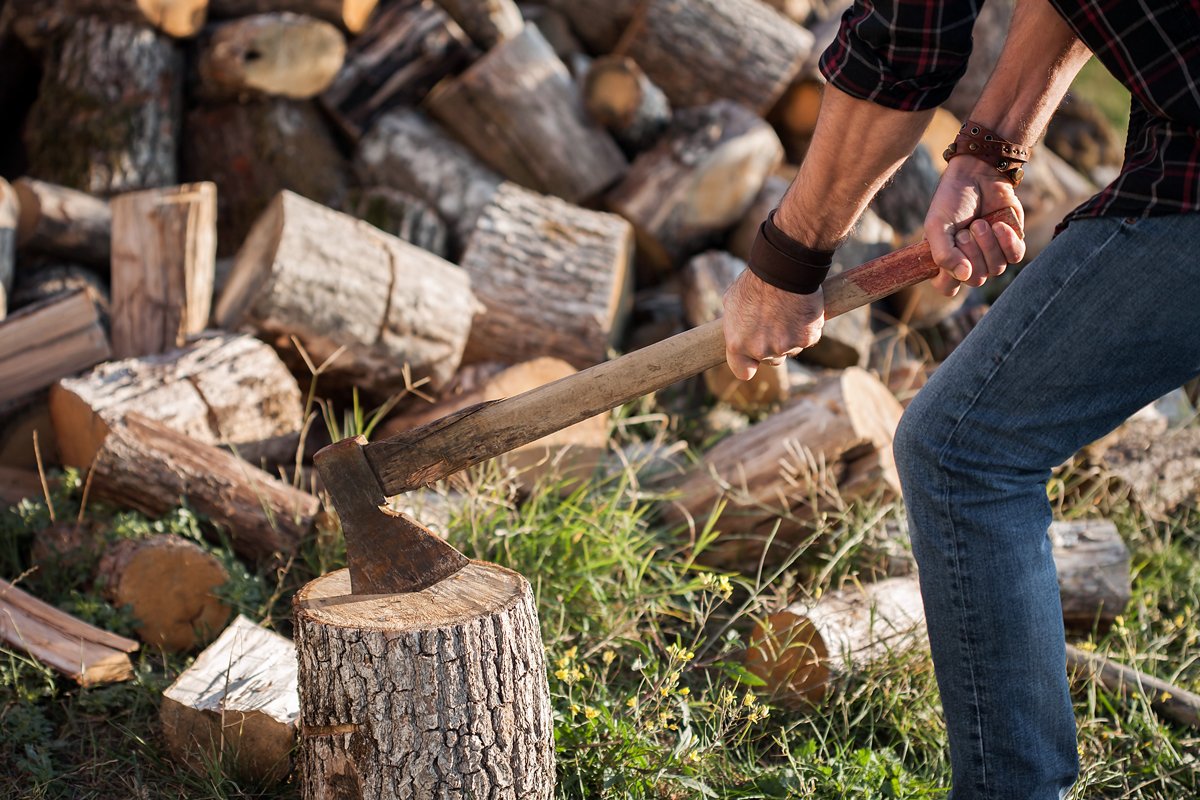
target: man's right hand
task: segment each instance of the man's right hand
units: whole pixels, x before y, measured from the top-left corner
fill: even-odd
[[[788,292],[767,284],[746,268],[725,293],[723,325],[725,334],[727,363],[734,374],[739,380],[751,380],[762,362],[777,363],[776,359],[796,354],[818,342],[824,321],[824,298],[821,290],[807,295]]]

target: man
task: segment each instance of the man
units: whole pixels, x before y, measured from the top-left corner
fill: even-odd
[[[940,274],[933,282],[946,293],[981,284],[1023,257],[1023,245],[1007,225],[990,226],[977,216],[1017,202],[1013,183],[1073,77],[1093,52],[1134,95],[1125,162],[1120,178],[1070,215],[1066,229],[1030,264],[909,407],[896,434],[895,447],[920,575],[934,661],[947,722],[953,775],[952,800],[1053,800],[1064,796],[1078,773],[1074,720],[1067,686],[1061,609],[1047,531],[1051,515],[1044,488],[1050,469],[1154,399],[1199,373],[1200,232],[1200,0],[1017,0],[1009,36],[996,68],[957,140],[924,225]],[[823,299],[818,286],[832,254],[880,186],[914,148],[931,115],[964,71],[980,0],[860,0],[846,14],[837,40],[821,58],[828,82],[812,147],[780,207],[764,225],[747,269],[725,296],[725,329],[730,367],[745,380],[762,364],[812,345],[820,335]]]

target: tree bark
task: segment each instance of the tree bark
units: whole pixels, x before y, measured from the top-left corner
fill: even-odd
[[[207,182],[125,194],[112,200],[113,225],[112,270],[112,345],[115,358],[128,358],[155,354],[183,346],[186,340],[206,329],[211,306],[215,273],[216,235],[216,185]]]
[[[720,99],[734,100],[765,116],[792,81],[811,50],[813,38],[808,31],[757,0],[647,0],[638,6],[615,51],[633,58],[676,108],[704,105]]]
[[[383,114],[393,109],[418,104],[436,83],[448,76],[457,74],[477,57],[478,52],[466,35],[433,0],[401,0],[384,6],[363,33],[351,41],[344,65],[320,99],[323,106],[353,141],[358,141]]]
[[[42,253],[88,264],[107,267],[110,259],[112,217],[109,202],[76,190],[28,178],[20,178],[13,185],[20,206],[17,230],[17,245],[23,251]]]
[[[123,421],[112,425],[93,464],[90,475],[93,497],[159,517],[177,506],[184,497],[192,509],[226,529],[234,552],[246,559],[265,562],[295,554],[302,539],[312,530],[320,505],[316,497],[298,491],[228,453],[210,445],[203,444],[148,419],[130,413]]]
[[[327,22],[291,13],[270,13],[241,18],[213,26],[206,31],[198,43],[195,64],[198,96],[209,101],[225,100],[259,94],[305,99],[318,95],[328,87],[344,63],[347,45],[341,31]]]
[[[15,275],[16,241],[19,212],[18,200],[14,189],[8,182],[0,178],[0,322],[6,317],[9,309],[9,299],[13,286]]]
[[[485,51],[518,35],[524,27],[524,20],[520,11],[513,0],[436,0],[476,44]]]
[[[548,800],[554,792],[553,731],[543,649],[531,588],[524,578],[502,567],[474,562],[452,578],[415,594],[351,596],[347,569],[314,580],[298,593],[294,602],[301,706],[300,783],[304,797],[417,798],[458,796],[514,800]]]
[[[607,56],[594,60],[587,72],[583,90],[585,106],[593,119],[608,129],[627,152],[637,153],[650,148],[669,125],[671,118],[671,108],[665,94],[652,83],[633,59],[620,56]]]
[[[104,552],[97,569],[97,581],[109,601],[116,607],[129,606],[137,622],[136,633],[144,643],[171,652],[185,653],[212,640],[228,621],[232,610],[215,594],[229,579],[228,572],[218,559],[197,544],[176,535],[161,534],[143,539],[124,539]]]
[[[684,286],[683,301],[685,316],[689,325],[696,327],[723,316],[723,295],[746,266],[744,261],[724,252],[710,251],[690,259],[683,271]],[[786,363],[773,365],[763,363],[750,381],[739,381],[725,363],[704,372],[704,380],[709,390],[717,399],[745,412],[758,411],[787,399],[789,391],[788,367]]]
[[[365,221],[385,232],[443,258],[449,258],[448,230],[437,211],[420,198],[402,191],[383,186],[377,186],[352,191],[347,206],[348,213]]]
[[[628,166],[623,155],[608,133],[586,119],[579,92],[567,69],[535,26],[527,26],[519,35],[496,46],[458,77],[440,83],[424,101],[431,114],[498,172],[521,185],[576,203],[595,196],[619,179]]]
[[[799,538],[806,534],[814,510],[836,508],[855,499],[879,495],[887,499],[899,495],[899,482],[891,452],[891,443],[902,409],[884,385],[860,368],[851,368],[821,382],[811,394],[801,396],[770,417],[722,440],[677,485],[679,497],[662,510],[668,524],[690,523],[703,524],[723,498],[729,502],[715,526],[722,533],[704,557],[729,569],[756,568],[762,558],[773,564],[787,557]],[[777,523],[779,528],[768,551],[767,547]]]
[[[289,192],[282,192],[256,223],[242,250],[214,314],[219,326],[232,329],[245,321],[267,337],[297,337],[317,364],[327,360],[341,347],[347,348],[327,373],[329,377],[381,395],[402,390],[412,380],[428,379],[434,392],[448,380],[459,365],[477,307],[467,272],[421,249],[386,234],[362,221],[323,207]]]
[[[346,196],[349,170],[316,108],[310,103],[277,99],[266,99],[248,103],[195,108],[188,114],[182,166],[189,181],[214,181],[218,190],[218,258],[234,254],[242,244],[254,222],[280,191],[289,190],[327,206],[340,207]]]
[[[262,786],[284,780],[291,768],[291,752],[295,744],[299,707],[295,646],[290,640],[259,626],[240,614],[163,694],[160,715],[166,747],[173,756],[202,775],[214,763],[239,780]]]
[[[615,48],[622,33],[632,16],[639,0],[548,0],[547,5],[566,15],[576,34],[593,53],[598,55],[609,53]]]
[[[25,136],[32,176],[100,196],[178,183],[176,168],[183,64],[175,44],[152,30],[131,24],[112,24],[87,16],[73,22],[46,62],[38,98],[26,123]]]
[[[450,137],[448,133],[415,110],[397,109],[382,116],[362,141],[355,156],[355,168],[362,184],[387,186],[413,194],[433,206],[455,231],[450,250],[454,255],[463,251],[481,213],[491,200],[503,179]]]
[[[740,220],[783,155],[779,139],[768,124],[736,103],[720,102],[705,107],[680,111],[658,145],[637,157],[625,179],[607,195],[606,205],[633,223],[638,239],[639,254],[651,268],[663,272],[718,241],[722,234]]]
[[[1103,629],[1111,625],[1117,615],[1122,614],[1131,597],[1131,557],[1114,524],[1106,520],[1052,523],[1049,532],[1053,548],[1066,628],[1087,633],[1097,624]]]
[[[63,463],[83,469],[91,466],[111,427],[131,413],[138,413],[163,424],[203,444],[229,446],[240,457],[255,462],[283,463],[295,457],[298,435],[303,423],[299,386],[270,346],[249,336],[216,333],[184,348],[163,354],[105,364],[80,377],[62,380],[51,391],[49,409],[62,442]]]
[[[480,218],[461,263],[486,311],[472,325],[464,358],[465,362],[496,361],[512,363],[543,356],[560,357],[578,369],[606,359],[608,347],[619,337],[631,300],[632,231],[627,223],[614,215],[586,210],[554,198],[536,194],[507,183],[498,190]]]
[[[107,333],[110,329],[110,304],[108,284],[96,271],[82,266],[37,258],[23,259],[10,299],[10,311],[15,310],[75,291],[82,290],[89,294],[96,306],[101,327]]]
[[[86,291],[78,291],[23,308],[0,323],[0,402],[14,399],[49,386],[59,379],[111,358],[109,343],[101,326],[95,303]]]
[[[218,18],[241,17],[270,12],[290,12],[307,15],[338,24],[351,33],[358,33],[364,29],[380,0],[209,0],[211,15]]]

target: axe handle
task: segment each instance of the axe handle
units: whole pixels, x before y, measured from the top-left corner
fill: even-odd
[[[704,325],[508,399],[476,405],[426,425],[365,446],[365,453],[387,496],[428,485],[468,467],[494,457],[725,362],[725,342],[720,318]],[[931,278],[938,272],[926,241],[887,254],[829,279],[824,285],[825,313],[829,319]],[[1014,209],[1007,208],[984,217],[992,222],[1003,221],[1021,233]]]

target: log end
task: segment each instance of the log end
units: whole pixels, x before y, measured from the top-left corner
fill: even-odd
[[[151,24],[171,36],[177,38],[186,38],[194,36],[203,28],[207,18],[208,0],[137,0],[137,5]]]
[[[814,625],[805,618],[784,610],[771,615],[756,625],[746,655],[745,666],[755,675],[766,682],[765,692],[775,701],[791,707],[819,701],[825,694],[830,677],[828,648]]]

